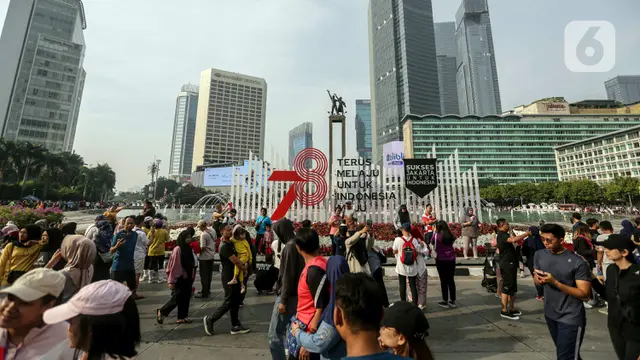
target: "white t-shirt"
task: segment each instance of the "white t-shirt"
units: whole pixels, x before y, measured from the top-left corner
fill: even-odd
[[[281,252],[284,247],[284,245],[281,249],[280,254],[278,251],[278,246],[279,240],[273,240],[271,244],[271,249],[273,250],[274,258],[274,264],[275,268],[279,269],[280,267],[281,261],[281,257],[280,259]]]
[[[614,263],[614,261],[610,260],[607,256],[605,251],[604,253],[604,248],[601,247],[603,252],[602,267],[603,276],[604,276],[606,281],[606,271],[608,266]],[[610,234],[602,234],[597,237],[598,244],[599,243],[601,243],[605,241],[609,238]]]
[[[402,248],[405,241],[404,241],[402,237],[397,237],[393,243],[392,249],[394,250],[396,261],[396,272],[400,275],[412,277],[418,275],[418,264],[417,259],[413,265],[405,265],[401,263]],[[417,239],[411,238],[412,243],[418,252],[420,248],[420,245]]]

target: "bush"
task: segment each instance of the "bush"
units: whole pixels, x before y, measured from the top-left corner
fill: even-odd
[[[48,224],[52,224],[61,222],[64,216],[61,210],[57,208],[51,208],[37,209],[27,208],[20,206],[0,206],[0,228],[4,227],[8,221],[12,221],[20,228],[21,228],[27,225],[33,224],[37,221],[43,219],[47,220]]]

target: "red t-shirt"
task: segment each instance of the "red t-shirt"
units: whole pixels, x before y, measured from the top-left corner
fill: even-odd
[[[329,288],[329,283],[326,277],[326,268],[327,260],[322,256],[317,256],[304,266],[297,289],[298,296],[297,313],[296,318],[308,326],[311,322],[315,313],[316,309],[324,309],[327,305],[330,297]]]
[[[435,216],[433,214],[427,215],[428,214],[423,214],[422,216],[422,220],[425,225],[424,228],[425,232],[431,232],[435,231],[434,225],[427,225],[427,223],[436,220]]]

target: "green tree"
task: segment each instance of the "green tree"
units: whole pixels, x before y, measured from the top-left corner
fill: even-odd
[[[616,177],[613,181],[605,185],[605,192],[604,197],[610,202],[624,202],[628,201],[633,202],[633,199],[638,197],[640,194],[640,179],[636,178],[626,177]]]
[[[196,187],[191,184],[186,184],[178,189],[178,190],[174,195],[174,201],[181,204],[193,205],[201,198],[209,193],[204,188]]]

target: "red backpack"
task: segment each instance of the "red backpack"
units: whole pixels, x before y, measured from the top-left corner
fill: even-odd
[[[401,256],[400,260],[402,264],[409,266],[413,265],[416,261],[417,253],[416,249],[413,243],[413,236],[408,240],[403,237],[401,237],[404,242],[401,249]]]

